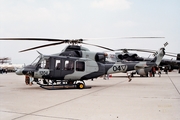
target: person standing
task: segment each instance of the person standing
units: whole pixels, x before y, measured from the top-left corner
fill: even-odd
[[[129,81],[127,82],[131,82],[132,78],[131,80],[131,72],[129,71],[128,70],[127,74]]]
[[[164,70],[165,74],[168,74],[168,67],[166,65]]]
[[[105,79],[103,80],[109,80],[109,74],[105,74],[103,78]]]
[[[158,74],[160,78],[161,76],[161,71],[159,67],[158,69]]]
[[[152,74],[154,78],[155,76],[156,71],[155,67],[152,67]]]

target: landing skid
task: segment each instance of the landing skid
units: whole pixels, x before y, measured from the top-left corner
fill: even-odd
[[[85,87],[85,82],[81,80],[82,81],[78,80],[74,81],[68,80],[39,80],[41,81],[36,81],[37,84],[40,85],[41,88],[49,90],[55,90],[67,88],[70,89],[68,88],[72,89],[76,88],[80,89],[84,89],[86,86]]]

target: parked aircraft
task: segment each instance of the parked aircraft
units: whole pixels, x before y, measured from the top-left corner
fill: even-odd
[[[56,43],[53,43],[39,46],[27,49],[20,51],[21,52],[27,51],[39,48],[44,47],[66,43],[72,44],[73,45],[69,45],[58,55],[44,55],[40,53],[38,54],[40,54],[37,58],[32,64],[25,66],[22,68],[17,70],[16,73],[18,75],[25,75],[33,81],[38,82],[36,83],[40,85],[40,87],[48,89],[51,87],[50,89],[54,89],[55,86],[62,86],[71,85],[76,86],[76,87],[81,89],[85,87],[85,83],[84,80],[93,79],[101,76],[105,74],[109,74],[121,72],[125,73],[128,71],[143,69],[144,70],[149,70],[154,66],[158,66],[161,61],[163,57],[165,54],[165,49],[164,47],[159,50],[152,61],[146,61],[148,62],[143,61],[141,62],[137,61],[127,62],[111,62],[106,60],[107,54],[103,52],[92,52],[87,49],[87,48],[77,45],[78,44],[84,44],[96,46],[102,48],[109,50],[113,50],[99,45],[88,44],[83,42],[83,39],[69,40],[54,39],[38,38],[0,38],[0,40],[31,40],[52,41],[56,41]],[[40,82],[41,78],[43,82]]]

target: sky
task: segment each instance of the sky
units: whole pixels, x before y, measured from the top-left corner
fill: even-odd
[[[45,38],[74,39],[87,39],[86,43],[94,44],[116,49],[126,48],[151,49],[156,50],[163,46],[165,42],[169,43],[165,51],[176,53],[180,53],[180,7],[180,0],[0,0],[0,38],[20,37]],[[10,57],[13,64],[14,63],[30,64],[38,55],[37,51],[35,50],[20,53],[18,51],[37,46],[47,44],[52,42],[32,41],[0,41],[0,57]],[[61,45],[37,49],[37,50],[43,54],[52,54],[60,52],[67,44]],[[140,37],[138,36],[146,37],[158,36],[166,38],[156,39],[123,39],[120,37]],[[102,52],[107,50],[87,45],[82,46],[89,48],[91,51]],[[139,53],[139,56],[149,57],[150,53]],[[95,39],[100,38],[102,39]]]

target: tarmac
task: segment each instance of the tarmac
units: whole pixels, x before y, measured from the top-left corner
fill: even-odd
[[[109,80],[105,80],[101,78],[94,79],[93,81],[89,80],[85,82],[87,86],[87,89],[71,89],[67,88],[58,90],[47,90],[43,89],[36,84],[35,83],[31,86],[25,84],[25,76],[19,76],[14,73],[0,74],[0,120],[67,120],[180,120],[180,76],[177,72],[170,72],[167,74],[162,73],[160,78],[157,74],[155,77],[133,77],[131,82],[128,82],[127,76],[123,73],[113,74]]]

